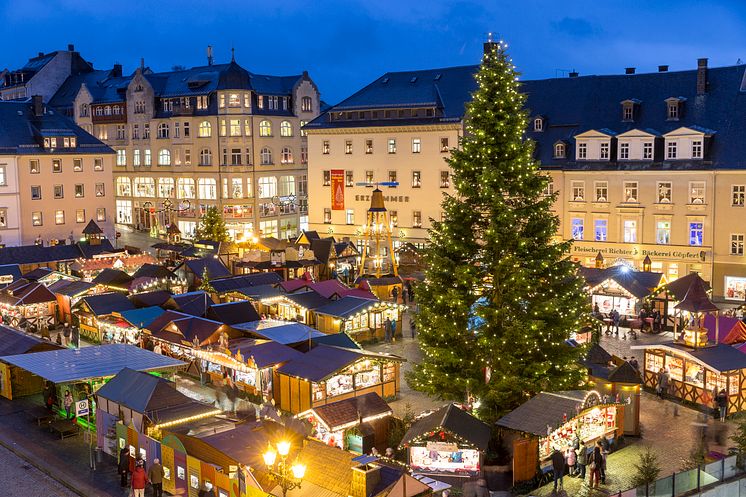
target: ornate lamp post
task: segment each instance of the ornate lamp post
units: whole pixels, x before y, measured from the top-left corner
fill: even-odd
[[[269,444],[267,450],[262,456],[267,467],[267,471],[272,478],[282,490],[283,497],[286,497],[287,492],[296,488],[300,488],[303,478],[305,474],[306,466],[297,461],[290,466],[287,464],[287,457],[290,451],[291,443],[286,441],[281,441],[276,444],[276,450]],[[278,453],[280,457],[279,462],[277,459]]]

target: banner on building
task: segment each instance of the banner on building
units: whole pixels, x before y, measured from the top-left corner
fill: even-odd
[[[344,186],[345,174],[344,170],[331,170],[331,192],[332,198],[331,200],[332,210],[344,210]]]

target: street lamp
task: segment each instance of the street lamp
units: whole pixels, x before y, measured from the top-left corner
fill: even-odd
[[[269,474],[277,483],[282,490],[283,497],[286,497],[287,492],[296,488],[300,488],[302,480],[305,474],[306,466],[300,463],[296,460],[290,467],[287,462],[287,457],[290,451],[291,446],[290,442],[285,441],[281,441],[276,444],[276,451],[269,443],[267,451],[262,455]],[[278,453],[281,458],[277,461]]]

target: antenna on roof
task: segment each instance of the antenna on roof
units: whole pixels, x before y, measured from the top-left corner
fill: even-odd
[[[233,47],[231,47],[231,53],[232,55],[231,62],[235,62],[235,48]]]
[[[207,50],[207,58],[208,64],[210,67],[213,63],[213,55],[212,46],[210,45],[208,45]]]

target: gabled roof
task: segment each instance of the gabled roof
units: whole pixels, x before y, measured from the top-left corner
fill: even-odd
[[[690,273],[662,286],[660,290],[664,290],[668,293],[670,293],[674,300],[680,301],[683,300],[693,281],[695,280],[702,279],[698,273],[694,272],[690,272]],[[703,281],[706,290],[710,290],[710,285],[705,281]]]
[[[247,331],[262,338],[269,339],[282,344],[293,344],[303,342],[325,334],[302,323],[263,320],[254,322],[240,323],[232,326],[237,329]]]
[[[155,319],[148,325],[146,325],[146,329],[152,333],[155,333],[163,329],[166,325],[172,321],[185,318],[191,317],[191,315],[184,313],[172,310],[168,310],[162,314]]]
[[[138,307],[162,306],[173,296],[168,290],[155,290],[155,291],[133,294],[128,298]]]
[[[310,248],[313,252],[316,259],[322,264],[327,264],[331,256],[331,251],[334,243],[334,239],[330,238],[311,239]]]
[[[164,266],[150,263],[146,263],[141,266],[137,270],[132,276],[135,279],[143,277],[154,278],[171,278],[176,277],[174,273]]]
[[[257,273],[242,275],[236,275],[209,281],[213,288],[219,293],[226,292],[242,288],[257,286],[278,284],[282,282],[282,277],[275,272],[269,272],[267,273]]]
[[[0,264],[28,264],[45,263],[65,261],[72,261],[81,257],[89,258],[95,255],[110,252],[114,252],[114,249],[109,241],[104,239],[99,245],[90,245],[85,242],[81,242],[71,245],[65,245],[45,246],[35,245],[8,247],[0,248]],[[1,118],[0,120],[0,130],[1,128]]]
[[[185,261],[182,265],[186,265],[192,273],[201,278],[206,267],[209,280],[230,277],[231,273],[220,260],[213,257],[206,257],[199,259],[193,259]]]
[[[623,361],[620,365],[610,371],[607,379],[612,382],[618,383],[635,384],[642,384],[642,379],[640,374],[628,361]]]
[[[92,218],[87,225],[86,225],[82,231],[83,234],[90,235],[99,235],[105,233]]]
[[[647,345],[632,346],[632,349],[660,349],[672,351],[678,355],[682,355],[690,360],[697,362],[721,374],[725,372],[746,369],[746,354],[734,346],[728,345],[722,343],[705,347],[694,349],[683,344],[675,342],[666,342]]]
[[[554,428],[562,423],[565,415],[572,418],[583,403],[588,391],[573,390],[575,391],[541,392],[498,420],[496,424],[501,427],[538,436],[547,436],[547,426]]]
[[[684,297],[675,307],[677,309],[696,313],[717,312],[719,309],[711,300],[708,295],[704,282],[701,278],[694,278],[692,281]]]
[[[20,266],[17,264],[6,264],[0,266],[0,276],[10,276],[14,280],[20,279],[21,275]]]
[[[40,351],[61,349],[62,347],[54,343],[47,340],[43,340],[35,335],[28,334],[14,328],[4,325],[0,325],[0,356],[23,354]]]
[[[320,295],[328,299],[332,299],[336,297],[342,297],[351,289],[336,279],[327,280],[316,282],[309,285],[309,288]]]
[[[327,315],[342,318],[347,318],[361,311],[375,306],[380,301],[376,300],[351,296],[345,296],[330,303],[322,307],[319,307],[314,310],[315,313]]]
[[[393,414],[391,407],[377,393],[373,392],[360,396],[333,402],[312,409],[317,416],[330,431],[336,431],[351,424],[359,423],[367,418],[389,414]]]
[[[104,268],[92,281],[93,284],[125,289],[128,289],[134,278],[124,271],[110,268]]]
[[[166,311],[160,307],[155,306],[140,308],[120,312],[122,318],[134,326],[141,328],[145,328]]]
[[[195,316],[191,316],[174,320],[167,324],[162,330],[181,333],[185,340],[191,343],[198,339],[200,344],[207,342],[214,337],[215,333],[223,327],[223,323]]]
[[[96,316],[101,316],[111,314],[114,312],[120,312],[130,310],[136,308],[124,294],[117,292],[85,296],[80,300],[86,304]]]
[[[323,381],[333,375],[340,370],[365,357],[383,358],[400,361],[400,357],[369,352],[362,350],[355,350],[323,345],[318,345],[301,357],[291,361],[278,369],[278,372],[315,382]]]
[[[195,291],[181,294],[173,295],[172,299],[176,306],[176,309],[182,312],[195,316],[204,316],[209,306],[210,306],[215,304],[210,295],[203,291]]]
[[[212,305],[207,309],[206,317],[229,325],[260,320],[260,317],[253,305],[247,301],[238,301]]]
[[[338,347],[354,349],[361,349],[362,347],[356,342],[345,332],[338,332],[340,333],[328,334],[311,339],[314,344],[320,344]]]
[[[44,284],[35,282],[29,282],[19,287],[17,287],[13,290],[9,290],[10,287],[6,288],[0,295],[0,302],[6,303],[15,306],[19,306],[50,302],[55,302],[56,298],[54,294],[48,290]],[[18,279],[16,283],[25,281]]]
[[[434,431],[442,429],[451,433],[475,446],[482,451],[486,450],[490,439],[491,433],[489,426],[475,417],[453,404],[449,404],[432,413],[416,420],[405,434],[401,442],[402,447],[407,445],[417,438]]]
[[[284,295],[283,298],[305,309],[312,310],[326,305],[330,303],[330,300],[313,291],[309,291],[307,292],[295,293]]]
[[[51,292],[69,297],[73,297],[85,293],[95,286],[95,284],[81,280],[71,280],[61,279],[48,286],[48,288]]]
[[[257,367],[261,369],[278,365],[302,356],[304,354],[288,346],[272,341],[262,341],[258,342],[255,340],[242,338],[230,342],[229,349],[234,356],[239,350],[244,359],[253,358]]]
[[[612,280],[632,295],[639,299],[647,297],[658,287],[663,276],[662,273],[638,271],[625,265],[619,265],[601,269],[589,267],[580,267],[579,272],[585,278],[586,282],[589,287],[594,287],[608,280]]]

